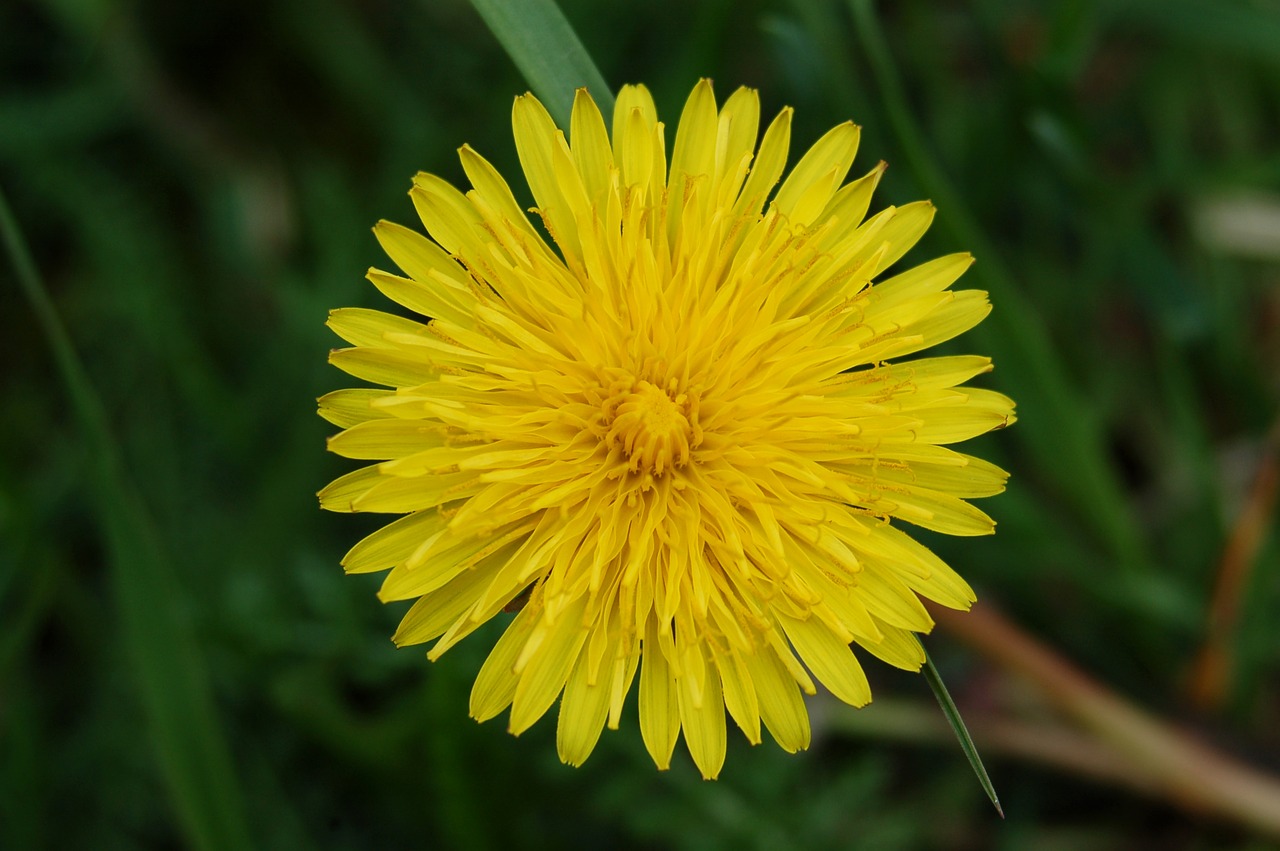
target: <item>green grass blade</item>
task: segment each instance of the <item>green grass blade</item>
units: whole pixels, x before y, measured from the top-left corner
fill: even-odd
[[[559,126],[568,129],[575,89],[586,86],[606,120],[612,114],[614,102],[612,91],[554,0],[470,0]]]
[[[1002,819],[1005,817],[993,785],[960,714],[931,658],[925,650],[925,662],[922,672],[948,722],[952,728],[971,767],[984,791]]]
[[[996,307],[986,324],[973,334],[984,340],[1001,373],[1006,375],[1011,389],[1016,387],[1020,422],[1014,433],[1035,454],[1043,471],[1054,478],[1056,487],[1065,495],[1130,577],[1150,572],[1150,559],[1123,489],[1110,462],[1101,427],[1085,413],[1089,409],[1052,348],[1044,319],[1026,298],[959,193],[928,149],[925,137],[912,114],[901,80],[871,0],[848,0],[860,44],[869,63],[890,124],[914,175],[942,212],[938,220],[958,245],[973,251],[979,261],[971,273],[982,281]]]
[[[19,227],[0,190],[0,235],[21,287],[50,345],[90,456],[90,489],[110,563],[114,596],[119,609],[126,646],[135,669],[151,736],[188,844],[202,851],[252,848],[241,796],[217,715],[202,658],[176,607],[182,595],[144,504],[127,479],[104,410],[35,267]]]

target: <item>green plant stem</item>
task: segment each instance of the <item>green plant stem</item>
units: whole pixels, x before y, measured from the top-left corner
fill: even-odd
[[[111,567],[113,590],[121,619],[125,642],[138,679],[140,696],[164,775],[189,844],[202,851],[252,848],[241,798],[200,652],[178,610],[182,592],[164,554],[150,516],[126,475],[104,410],[41,279],[16,220],[0,190],[0,235],[20,286],[51,349],[85,443],[90,465],[89,485]]]
[[[943,712],[944,716],[958,740],[965,755],[980,784],[999,815],[1004,819],[1004,813],[992,783],[961,715],[927,651],[925,651],[925,663],[922,669],[922,673]]]
[[[586,86],[606,120],[612,114],[614,103],[613,93],[554,0],[470,0],[473,6],[484,20],[559,126],[568,130],[575,89]]]
[[[1051,347],[1049,331],[1034,306],[1028,302],[959,193],[928,150],[923,135],[910,110],[904,89],[871,0],[849,0],[862,50],[870,64],[890,124],[918,181],[943,213],[939,221],[957,243],[973,250],[979,261],[973,270],[991,293],[996,307],[986,327],[974,333],[985,333],[998,366],[1020,389],[1019,406],[1020,426],[1015,430],[1020,439],[1030,445],[1039,459],[1070,459],[1070,463],[1041,464],[1108,548],[1119,566],[1132,574],[1146,572],[1149,566],[1145,545],[1130,512],[1124,493],[1110,465],[1101,426],[1088,416],[1089,406],[1083,403]]]
[[[990,660],[1032,684],[1071,720],[1149,779],[1151,787],[1189,811],[1214,813],[1280,838],[1280,780],[1236,761],[1121,698],[1014,625],[989,604],[978,603],[966,614],[931,606],[930,610],[939,624]]]

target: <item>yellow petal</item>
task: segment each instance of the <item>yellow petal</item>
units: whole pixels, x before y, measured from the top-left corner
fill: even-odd
[[[395,344],[388,340],[388,335],[405,334],[412,336],[424,336],[428,334],[427,325],[379,311],[360,308],[344,308],[330,311],[327,323],[328,327],[345,340],[357,347],[396,348]]]
[[[872,291],[873,297],[878,303],[903,300],[942,291],[951,286],[974,262],[973,255],[966,253],[956,253],[937,258],[908,270],[875,285]]]
[[[519,158],[528,183],[553,239],[559,247],[572,267],[581,256],[574,222],[558,183],[552,159],[557,130],[553,120],[539,101],[531,93],[516,98],[513,108],[513,129]]]
[[[918,391],[954,387],[978,375],[991,371],[993,367],[990,358],[975,356],[949,356],[945,357],[924,358],[892,364],[879,364],[867,369],[837,375],[823,383],[835,389],[832,395],[847,395],[865,398],[874,398],[899,394],[913,394]]]
[[[536,627],[531,641],[537,640],[539,631],[544,630],[545,636],[523,670],[513,698],[509,729],[513,734],[518,735],[527,729],[543,715],[563,689],[588,634],[581,621],[585,605],[585,597],[570,603],[552,622],[544,615],[543,621]]]
[[[995,391],[976,388],[966,388],[967,399],[963,404],[911,410],[911,414],[921,419],[921,425],[914,430],[916,439],[923,442],[939,444],[948,444],[970,439],[993,429],[1005,427],[1014,421],[1014,403],[1010,398]]]
[[[887,569],[880,567],[873,562],[867,562],[857,584],[856,593],[871,614],[878,622],[912,631],[927,632],[932,629],[933,621],[915,594]]]
[[[716,653],[716,666],[720,675],[724,702],[730,714],[752,744],[759,744],[761,740],[760,725],[760,712],[755,688],[749,672],[740,654],[731,651],[724,654]]]
[[[486,585],[493,580],[494,571],[483,570],[477,566],[491,560],[498,552],[513,552],[533,528],[532,522],[515,522],[498,527],[482,535],[459,535],[448,529],[436,529],[422,539],[418,548],[403,562],[394,567],[385,578],[377,596],[384,602],[408,599],[430,593],[441,587],[459,573],[468,571],[485,575]]]
[[[592,205],[592,201],[583,177],[574,161],[573,155],[562,133],[557,130],[552,148],[552,165],[561,194],[573,219],[575,232],[580,242],[590,237],[595,214]]]
[[[629,653],[623,658],[615,659],[610,681],[611,685],[609,711],[607,726],[611,729],[618,729],[622,710],[626,696],[629,692],[640,662],[641,657],[638,649],[633,652]]]
[[[827,235],[825,244],[834,247],[855,231],[865,218],[873,194],[882,176],[887,168],[887,164],[883,161],[862,177],[844,186],[836,192],[819,218],[818,224],[831,219],[836,219],[836,227]]]
[[[446,444],[442,427],[419,420],[393,419],[378,419],[356,425],[328,439],[328,449],[338,455],[354,459],[381,460],[396,458]]]
[[[412,279],[422,282],[440,278],[465,290],[466,273],[444,250],[424,236],[403,226],[382,220],[374,227],[374,234],[383,249],[402,271]]]
[[[716,178],[723,180],[731,174],[743,157],[753,153],[759,132],[760,102],[756,90],[740,86],[727,100],[719,113],[715,165]]]
[[[892,516],[931,530],[958,536],[976,536],[994,533],[994,521],[978,508],[953,496],[912,485],[894,486],[879,482],[871,484],[875,496],[866,501],[865,507],[878,513]]]
[[[879,481],[895,483],[899,488],[927,490],[943,493],[962,499],[989,497],[1003,492],[1008,476],[1007,472],[992,464],[970,456],[960,456],[963,464],[943,463],[935,464],[924,461],[916,461],[900,466],[883,465],[868,474]],[[845,470],[854,471],[856,467],[844,467]],[[942,447],[928,447],[935,450]]]
[[[704,205],[713,191],[710,183],[716,172],[716,155],[718,128],[717,108],[710,81],[704,78],[697,84],[687,100],[677,128],[674,151],[670,164],[668,222],[668,236],[672,244],[677,244],[677,236],[691,198],[695,197]]]
[[[793,110],[789,107],[783,109],[767,129],[752,167],[734,209],[734,215],[757,214],[764,206],[764,202],[778,181],[785,167],[789,148],[791,124]]]
[[[347,573],[362,573],[388,569],[408,558],[418,547],[424,539],[441,531],[448,524],[448,517],[438,511],[428,510],[410,514],[383,527],[367,536],[350,549],[341,562]]]
[[[471,201],[452,185],[437,176],[426,173],[419,173],[409,194],[413,205],[431,238],[452,255],[461,259],[473,270],[489,271],[492,267],[490,246],[494,245],[493,236],[485,228],[483,218]]]
[[[693,687],[694,677],[686,674],[677,690],[679,714],[687,747],[704,779],[715,779],[722,768],[726,751],[726,735],[725,712],[719,677],[715,666],[708,664],[701,649],[690,655],[694,664],[701,667],[700,676],[695,679],[702,679],[701,689]]]
[[[676,694],[669,665],[661,649],[655,624],[652,618],[647,625],[642,651],[639,700],[639,715],[642,738],[650,755],[659,769],[664,770],[669,768],[672,754],[681,725]]]
[[[529,235],[539,239],[524,210],[516,200],[507,182],[495,168],[483,157],[468,145],[464,145],[459,151],[460,159],[466,174],[476,193],[503,218]]]
[[[781,186],[774,202],[775,207],[796,225],[806,225],[814,221],[823,210],[843,181],[855,156],[860,136],[860,128],[849,121],[830,130],[809,149]]]
[[[927,296],[888,308],[913,318],[898,326],[901,332],[894,337],[885,339],[878,348],[865,350],[862,355],[869,361],[908,355],[929,348],[956,337],[980,323],[992,310],[985,291],[963,290],[934,297]],[[868,322],[891,321],[876,303],[867,313]],[[925,310],[920,305],[929,305]]]
[[[424,282],[388,274],[371,268],[366,276],[384,295],[426,317],[444,319],[464,327],[472,326],[471,306],[475,298],[467,289],[440,274]]]
[[[619,139],[623,138],[627,132],[626,127],[632,120],[632,112],[638,111],[643,128],[643,136],[648,137],[652,127],[657,121],[657,113],[651,94],[644,85],[629,85],[622,86],[617,95],[613,117],[612,136],[615,145],[614,156],[616,161],[622,161],[622,152],[617,146]]]
[[[648,188],[649,198],[654,201],[661,198],[663,191],[669,187],[667,162],[666,158],[665,127],[664,122],[655,122],[649,135],[649,145],[652,164]]]
[[[355,388],[333,391],[317,399],[319,415],[334,425],[345,428],[370,420],[387,417],[391,415],[372,406],[372,400],[390,395],[393,391],[369,388]]]
[[[574,162],[585,186],[591,202],[603,208],[604,197],[610,183],[610,171],[613,166],[613,156],[608,135],[599,109],[585,88],[579,88],[575,94],[571,118],[570,137]]]
[[[557,751],[562,761],[573,766],[580,766],[591,753],[600,736],[608,713],[610,696],[608,684],[602,680],[590,682],[586,653],[581,655],[566,684],[560,708],[557,729]]]
[[[340,477],[321,490],[318,495],[321,507],[327,510],[341,512],[352,512],[358,510],[352,506],[354,501],[363,496],[374,486],[385,479],[379,470],[379,465],[375,464],[358,469]]]
[[[837,698],[856,707],[864,706],[871,701],[870,687],[862,668],[847,644],[835,636],[827,626],[816,618],[801,620],[780,616],[779,620],[802,659],[814,674]]]
[[[771,650],[764,650],[745,659],[757,691],[762,720],[773,737],[784,750],[792,753],[808,748],[810,741],[810,731],[808,715],[797,684],[785,666]]]
[[[408,478],[393,476],[383,476],[371,487],[356,498],[352,504],[351,511],[382,513],[405,513],[433,507],[452,500],[470,496],[481,487],[473,473],[455,473],[447,475],[437,475]]]
[[[887,251],[881,258],[878,267],[871,273],[873,275],[892,265],[917,243],[931,224],[936,213],[936,209],[930,201],[920,201],[898,207],[895,215],[877,235],[877,239],[890,246]]]
[[[486,571],[470,570],[457,575],[442,586],[421,597],[403,617],[392,640],[398,648],[423,643],[439,637],[464,618],[475,605],[488,583]],[[434,648],[430,658],[439,658]]]
[[[711,176],[715,174],[718,121],[716,104],[710,80],[704,78],[694,88],[686,102],[677,128],[674,151],[670,166],[671,179],[669,184],[677,194],[681,189],[681,177],[685,175],[692,177],[703,175]]]
[[[863,602],[857,597],[856,590],[835,582],[832,578],[834,565],[824,559],[826,552],[816,555],[823,568],[814,570],[803,567],[799,570],[808,584],[821,597],[822,605],[828,613],[824,618],[838,623],[842,634],[872,638],[880,638],[874,621]],[[848,560],[855,566],[851,573],[856,574],[862,569],[857,560],[851,557]],[[815,611],[815,616],[819,616],[819,612]]]
[[[879,549],[898,569],[898,577],[913,590],[934,601],[952,608],[968,610],[976,597],[971,587],[943,561],[926,547],[892,526],[880,526],[877,544]]]
[[[501,636],[478,673],[470,695],[470,714],[475,720],[482,722],[494,717],[511,704],[519,678],[514,671],[515,662],[532,632],[541,610],[531,604],[520,611]]]
[[[618,162],[620,166],[623,187],[639,186],[646,191],[649,187],[653,171],[654,161],[652,153],[652,137],[654,125],[646,120],[645,114],[638,108],[633,108],[630,112],[615,122],[619,129],[615,131],[614,145]]]
[[[871,654],[893,666],[910,671],[919,671],[925,660],[924,653],[919,641],[913,632],[884,624],[880,627],[884,637],[878,643],[858,638],[858,643]]]
[[[440,376],[438,368],[420,357],[390,349],[378,348],[348,348],[330,351],[329,363],[357,378],[389,387],[411,387],[425,383]]]

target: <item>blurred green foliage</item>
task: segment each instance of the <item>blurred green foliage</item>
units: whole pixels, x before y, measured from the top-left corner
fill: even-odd
[[[495,636],[493,625],[434,664],[387,641],[400,612],[373,599],[378,577],[343,577],[337,559],[375,520],[320,515],[312,494],[348,466],[326,454],[311,399],[349,381],[324,363],[328,308],[383,305],[361,275],[382,259],[368,228],[380,217],[410,223],[409,177],[420,168],[463,182],[453,149],[469,141],[519,186],[508,104],[527,85],[465,1],[176,4],[20,0],[0,6],[0,179],[109,419],[124,481],[138,494],[156,541],[110,533],[126,494],[91,492],[100,447],[78,427],[47,344],[7,266],[0,274],[0,326],[8,351],[0,390],[0,848],[159,848],[226,845],[241,825],[259,848],[1185,848],[1264,847],[1240,831],[1050,769],[986,755],[1009,819],[998,824],[958,750],[824,735],[802,756],[733,741],[722,780],[703,784],[685,756],[665,775],[652,770],[631,717],[578,771],[557,763],[551,718],[518,740],[466,718],[468,685]],[[1225,539],[1254,473],[1280,397],[1280,230],[1258,231],[1246,200],[1280,210],[1280,8],[1271,2],[981,2],[884,5],[881,25],[927,150],[957,191],[911,262],[953,249],[967,225],[989,245],[968,282],[993,288],[997,317],[952,348],[999,354],[992,383],[1020,400],[1021,424],[977,449],[1014,472],[1009,493],[984,505],[1001,524],[995,539],[928,541],[1016,619],[1118,690],[1256,760],[1280,765],[1280,540],[1266,534],[1242,601],[1230,688],[1221,712],[1195,714],[1184,695]],[[646,82],[670,126],[697,77],[759,87],[766,113],[794,104],[797,148],[848,116],[864,126],[860,167],[888,159],[881,206],[938,191],[904,151],[846,5],[822,0],[563,2],[564,11],[610,83]],[[939,635],[930,642],[962,707],[987,702],[985,668]],[[928,702],[920,678],[873,668],[877,694]]]

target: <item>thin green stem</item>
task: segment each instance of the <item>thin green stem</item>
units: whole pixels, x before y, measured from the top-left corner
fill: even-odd
[[[0,190],[0,236],[23,293],[27,299],[50,346],[74,408],[76,418],[83,427],[94,459],[109,463],[114,457],[114,446],[107,436],[106,419],[101,406],[80,363],[69,338],[44,287],[16,220],[11,212],[2,190]]]
[[[873,0],[848,0],[862,49],[869,63],[889,121],[915,177],[943,212],[938,221],[956,243],[971,249],[980,259],[973,272],[991,293],[996,306],[987,328],[980,328],[1002,372],[1018,387],[1021,425],[1016,432],[1042,462],[1041,466],[1108,548],[1118,564],[1133,574],[1148,570],[1147,552],[1120,484],[1111,468],[1101,425],[1093,419],[1052,348],[1047,327],[1034,306],[1025,298],[1008,268],[925,143],[923,133],[912,114],[901,79],[876,16]],[[1069,457],[1070,464],[1047,463]]]
[[[138,678],[140,699],[148,715],[149,731],[190,846],[204,851],[252,848],[242,801],[199,649],[177,610],[182,595],[145,506],[125,475],[105,412],[38,272],[17,221],[0,190],[0,238],[23,291],[52,350],[90,456],[90,484],[98,521],[112,568],[111,575],[125,642]]]
[[[1258,770],[1212,747],[1180,728],[1129,703],[1023,630],[989,604],[977,603],[970,612],[957,612],[936,606],[929,607],[938,624],[1003,669],[1029,684],[1098,742],[1148,778],[1150,787],[1189,812],[1230,818],[1272,837],[1280,837],[1280,778]]]
[[[985,768],[960,713],[927,651],[925,651],[925,663],[922,670],[923,676],[931,689],[947,721],[953,730],[970,765],[984,791],[1002,819],[1004,814],[993,785]]]

